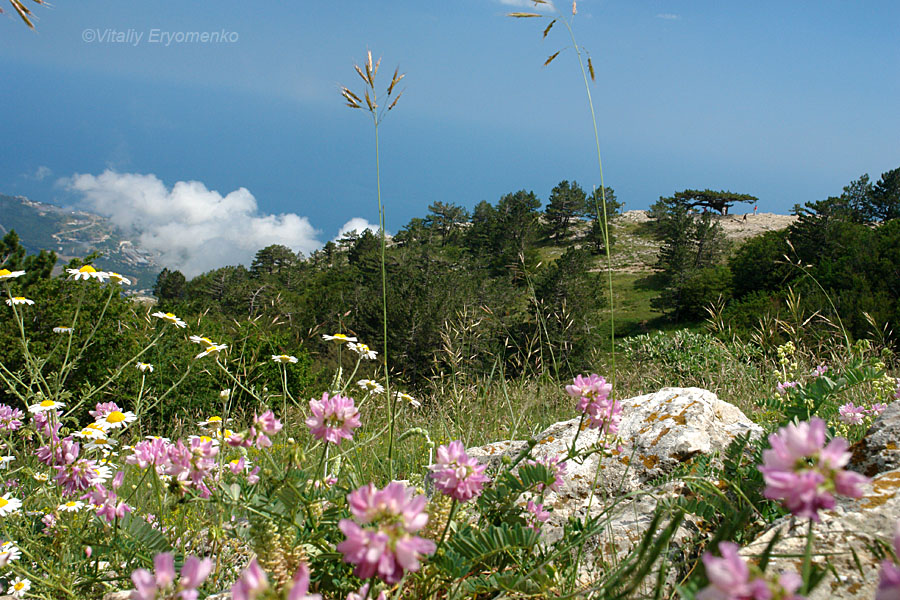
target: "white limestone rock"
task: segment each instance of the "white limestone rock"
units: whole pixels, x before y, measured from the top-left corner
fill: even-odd
[[[665,388],[655,393],[622,400],[623,412],[619,433],[622,448],[611,455],[593,454],[581,463],[569,460],[563,484],[558,492],[548,492],[544,504],[552,509],[550,518],[541,529],[544,542],[552,543],[561,537],[564,525],[570,516],[599,515],[615,502],[606,531],[591,547],[591,559],[611,558],[611,551],[620,557],[631,550],[647,529],[660,498],[678,496],[683,486],[675,480],[660,488],[650,488],[649,482],[671,472],[682,463],[696,456],[724,451],[733,439],[748,432],[757,437],[764,432],[736,407],[719,399],[711,392],[697,388]],[[566,455],[579,429],[580,418],[553,424],[538,436],[532,455],[537,459]],[[528,444],[523,441],[505,441],[467,450],[469,455],[498,468],[504,455],[514,459]],[[698,529],[691,519],[686,519],[672,541],[676,546],[693,536]],[[586,449],[597,443],[597,431],[582,427],[576,443],[577,449]],[[622,497],[640,491],[631,497]]]
[[[808,596],[808,600],[872,600],[877,587],[880,564],[871,550],[877,540],[891,546],[896,524],[900,516],[900,468],[877,475],[865,488],[864,495],[861,499],[841,498],[834,510],[820,512],[821,522],[814,524],[814,562],[821,566],[825,563],[826,556],[815,556],[816,552],[828,554],[828,559],[839,575],[838,579],[829,571],[816,589]],[[779,529],[783,538],[776,543],[767,571],[775,573],[786,570],[800,572],[805,548],[808,521],[787,518],[778,521],[740,552],[746,557],[759,556]],[[858,566],[854,554],[859,560]]]

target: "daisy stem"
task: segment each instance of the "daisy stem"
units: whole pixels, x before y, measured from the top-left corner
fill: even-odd
[[[810,591],[810,577],[812,569],[812,554],[814,535],[813,524],[813,520],[809,518],[806,540],[802,569],[802,576],[803,584],[800,592],[805,595]]]
[[[173,384],[160,396],[156,399],[154,403],[148,406],[145,412],[150,410],[160,403],[164,398],[181,384],[190,372],[193,365],[193,363],[190,363],[180,379]]]
[[[285,418],[286,412],[286,403],[288,398],[287,381],[287,371],[286,367],[283,363],[281,366],[282,373],[283,393],[283,397],[282,418]]]
[[[140,410],[143,394],[144,389],[145,387],[146,373],[142,371],[142,376],[140,388],[138,396],[136,400],[135,407],[135,413],[136,415],[140,414]],[[138,420],[138,433],[142,438],[142,429],[140,420]]]
[[[74,333],[75,329],[83,302],[85,291],[84,286],[80,286],[80,293],[68,335],[68,342],[65,357],[58,373],[57,382],[58,389],[62,389],[66,376],[66,371],[69,364],[69,360],[71,353]]]
[[[458,505],[458,501],[454,498],[452,502],[451,506],[446,523],[440,538],[439,542],[435,551],[436,556],[445,541],[449,528],[454,516]]]
[[[68,416],[89,400],[90,398],[104,389],[114,381],[118,379],[119,375],[130,365],[135,362],[152,347],[154,347],[163,334],[161,331],[153,341],[140,352],[118,368],[113,374],[109,376],[103,384],[93,389],[81,398],[81,400],[66,413],[64,417]]]
[[[86,349],[91,345],[91,342],[99,327],[111,302],[112,297],[117,290],[115,287],[110,286],[110,292],[107,296],[107,299],[99,316],[96,320],[92,329],[78,353],[73,361],[74,365],[78,363]],[[64,384],[66,376],[63,376],[61,384]]]
[[[352,381],[355,377],[362,360],[362,355],[357,360],[355,367],[351,374],[343,385],[341,389],[341,394],[346,396],[347,389]]]
[[[228,370],[221,362],[217,360],[216,363],[225,373],[234,384],[241,388],[251,396],[261,403],[262,403],[262,399],[258,395],[248,388],[239,380],[232,374]]]
[[[327,456],[328,445],[326,441],[323,446],[323,449],[319,464],[314,474],[318,475],[321,471],[322,475],[322,481],[324,485],[326,477],[324,467]]]

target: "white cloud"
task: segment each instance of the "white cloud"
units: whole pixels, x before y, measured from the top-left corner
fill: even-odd
[[[672,13],[659,13],[656,15],[656,19],[657,18],[665,20],[678,20],[680,19],[680,15]]]
[[[281,244],[308,254],[321,246],[317,238],[317,232],[306,218],[290,213],[276,215],[259,213],[256,200],[246,188],[240,188],[224,196],[197,181],[178,181],[170,189],[154,174],[121,173],[108,169],[100,175],[78,174],[61,181],[67,188],[80,194],[87,208],[108,218],[144,248],[159,255],[164,266],[181,270],[189,278],[209,270],[231,264],[249,265],[258,250],[272,244]]]
[[[32,173],[26,173],[22,175],[24,178],[37,181],[41,181],[52,175],[52,171],[48,166],[41,165]]]
[[[374,234],[378,234],[379,230],[379,225],[369,223],[365,218],[359,217],[354,217],[345,223],[339,230],[338,235],[332,240],[336,242],[346,234],[351,232],[355,232],[359,234],[366,230],[370,230]]]

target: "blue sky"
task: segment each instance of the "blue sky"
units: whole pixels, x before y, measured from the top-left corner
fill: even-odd
[[[247,241],[236,261],[266,236],[307,251],[330,239],[352,218],[377,221],[372,125],[365,114],[342,106],[339,84],[360,88],[352,66],[370,49],[383,59],[382,86],[398,64],[406,74],[404,96],[380,129],[383,191],[389,231],[396,231],[436,200],[471,206],[519,189],[531,189],[543,199],[560,179],[576,180],[587,188],[599,183],[591,122],[579,68],[562,26],[541,39],[546,20],[505,18],[510,10],[527,10],[529,3],[506,0],[248,3],[231,1],[143,2],[57,0],[51,9],[35,5],[37,31],[29,31],[8,9],[0,18],[0,136],[5,148],[0,166],[0,193],[25,194],[34,199],[100,210],[161,248],[174,235],[203,241],[225,230]],[[866,171],[874,177],[900,165],[900,35],[900,4],[893,2],[758,2],[581,0],[573,25],[578,41],[591,53],[598,78],[592,89],[599,122],[605,181],[630,208],[646,208],[660,196],[691,187],[734,190],[759,196],[761,211],[788,212],[793,205],[839,193],[842,186]],[[150,43],[154,29],[158,36],[185,31],[227,32],[228,43]],[[221,219],[181,229],[184,205],[194,203],[222,212]],[[126,44],[100,41],[111,29],[131,36]],[[143,201],[170,207],[168,215],[139,204]],[[542,69],[544,59],[566,47],[553,64]],[[197,185],[172,192],[178,181]],[[183,241],[182,255],[197,250]],[[278,220],[287,213],[308,219]]]

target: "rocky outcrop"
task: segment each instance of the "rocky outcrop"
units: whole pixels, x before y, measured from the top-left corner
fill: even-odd
[[[872,600],[878,582],[879,560],[871,550],[879,541],[890,545],[896,523],[900,517],[900,470],[891,470],[878,475],[866,487],[864,495],[861,499],[840,499],[835,509],[821,512],[821,522],[814,524],[814,563],[824,567],[826,557],[839,575],[835,577],[830,570],[816,589],[808,596],[809,600]],[[740,552],[747,557],[760,556],[777,531],[783,537],[775,544],[768,569],[774,572],[789,570],[800,572],[805,548],[808,521],[785,518],[775,523],[762,535]]]
[[[865,437],[852,447],[853,455],[849,468],[871,477],[883,472],[900,468],[900,420],[900,402],[894,402],[888,406],[876,420],[867,432]]]
[[[545,495],[546,506],[552,507],[551,517],[542,528],[543,539],[550,543],[559,539],[569,516],[597,516],[605,513],[609,519],[605,534],[593,544],[592,555],[596,560],[612,551],[619,556],[630,551],[648,528],[659,499],[680,494],[682,487],[677,481],[655,489],[649,483],[667,474],[694,457],[724,451],[734,438],[748,432],[755,437],[763,434],[762,430],[733,405],[721,400],[713,393],[699,388],[665,388],[659,392],[622,400],[624,410],[620,427],[621,450],[613,450],[612,455],[593,454],[581,463],[569,460],[561,490]],[[539,435],[532,454],[537,459],[565,455],[575,441],[576,449],[587,450],[597,445],[598,431],[579,427],[580,418],[554,424]],[[528,445],[523,441],[506,441],[468,450],[469,455],[497,467],[504,456],[515,457]],[[674,537],[675,545],[693,536],[697,529],[688,519]]]
[[[643,488],[647,482],[669,473],[678,466],[693,457],[723,451],[735,437],[750,432],[754,435],[762,435],[762,429],[745,416],[740,409],[719,399],[711,392],[697,388],[665,388],[658,392],[623,400],[623,414],[620,428],[621,450],[613,450],[612,456],[593,455],[580,464],[570,461],[564,483],[558,498],[587,499],[593,493],[602,497],[618,496]],[[539,435],[533,453],[536,458],[561,456],[567,453],[578,433],[576,447],[580,450],[589,449],[597,443],[598,431],[579,427],[580,418],[553,424]],[[515,457],[528,445],[523,441],[505,441],[467,450],[470,455],[490,464],[498,465],[504,455]]]

